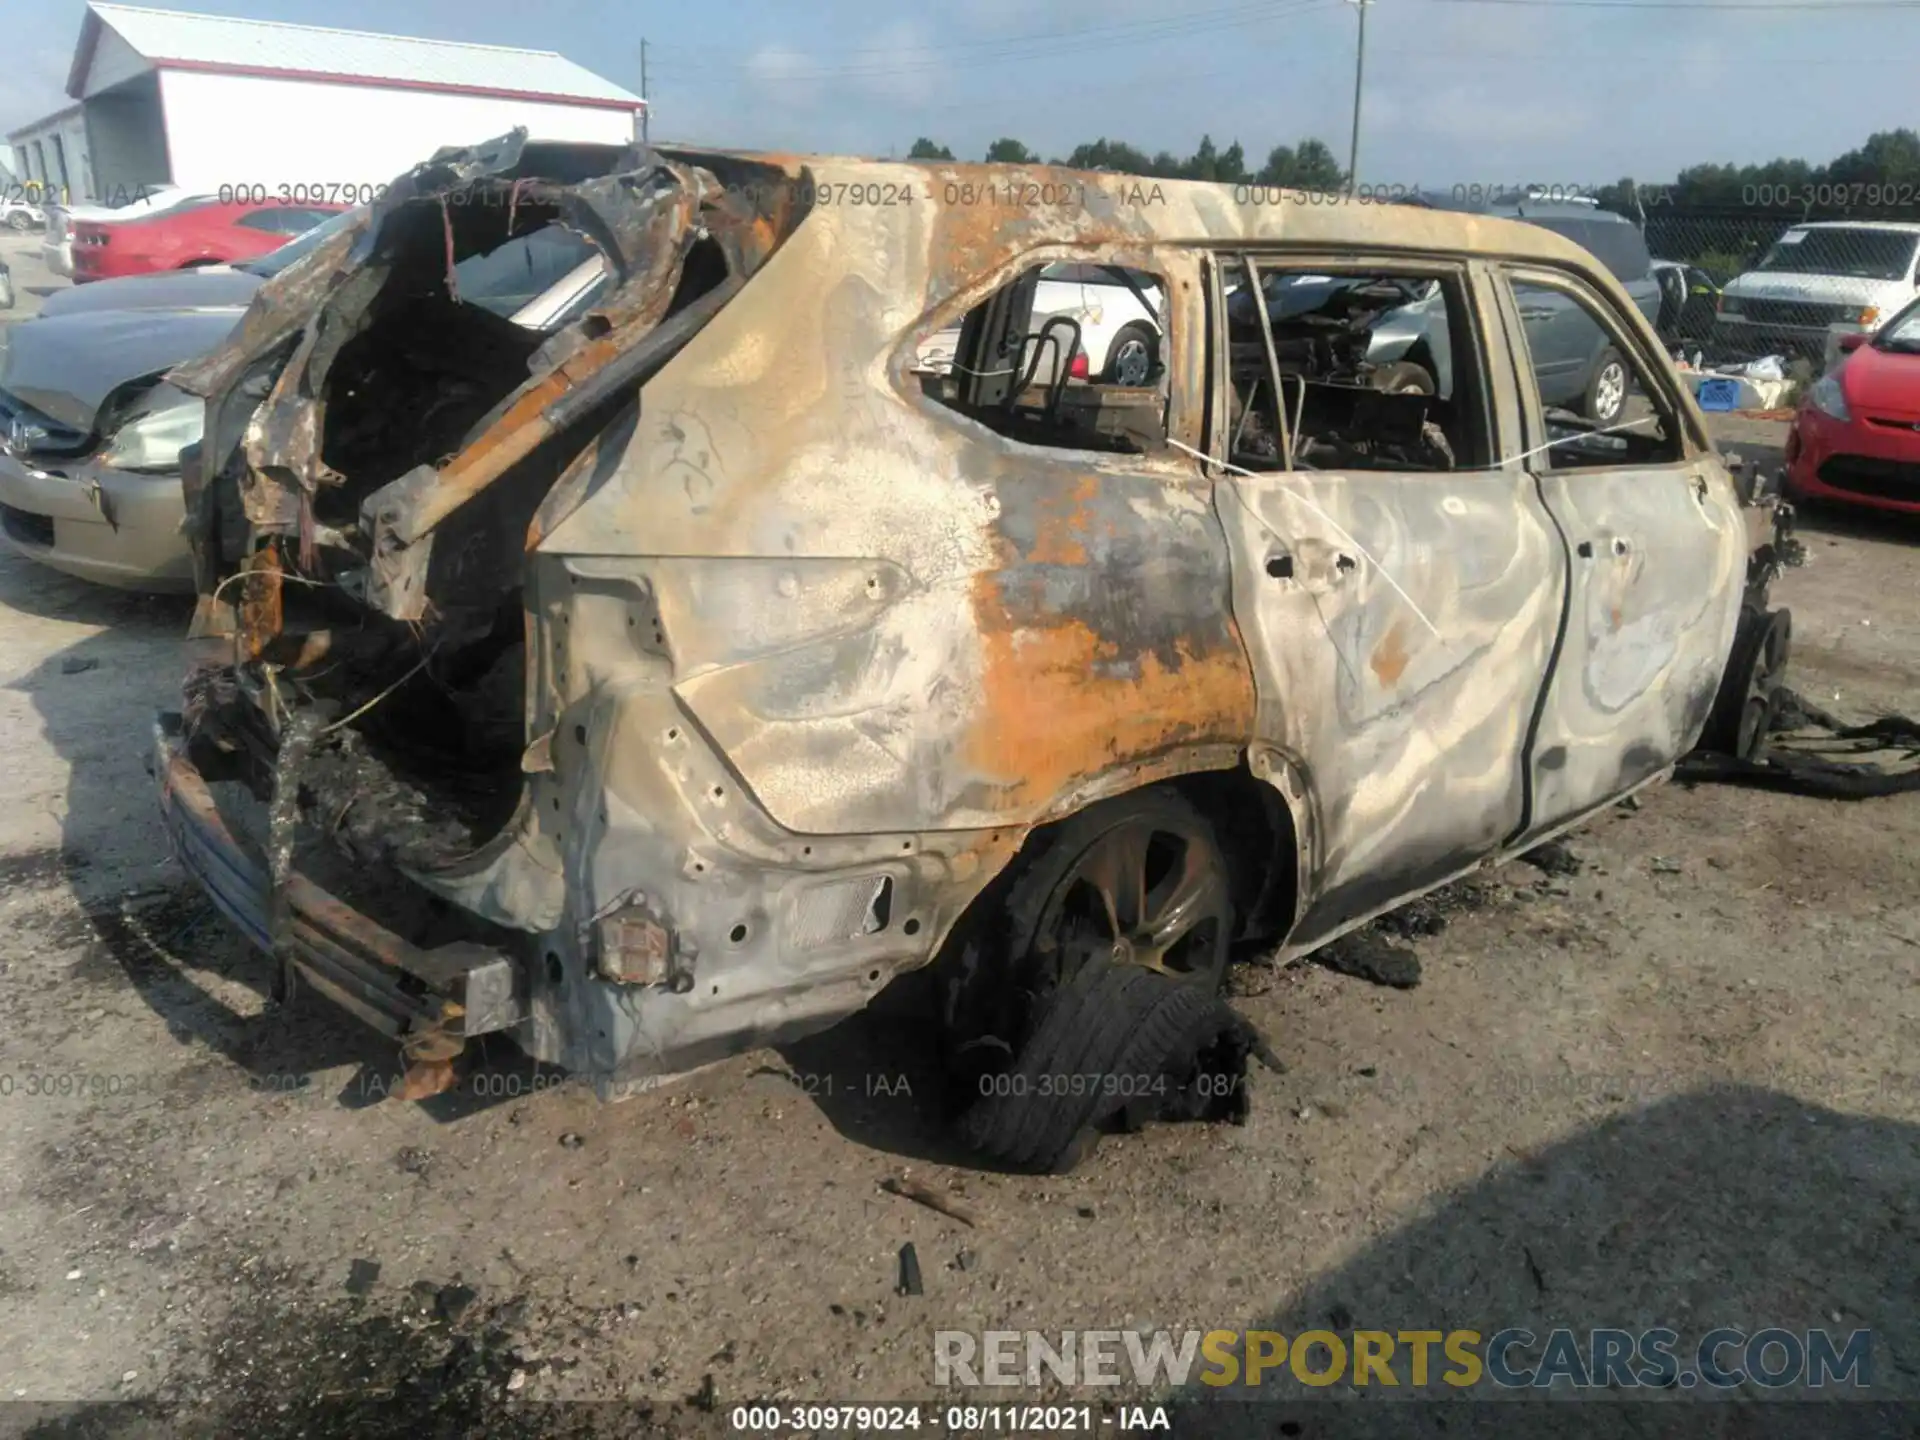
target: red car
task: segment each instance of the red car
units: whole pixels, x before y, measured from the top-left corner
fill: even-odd
[[[143,219],[75,222],[72,243],[74,283],[244,260],[272,251],[344,208],[337,205],[224,203],[214,198],[190,200]]]
[[[1920,300],[1899,311],[1872,335],[1849,335],[1840,342],[1844,355],[1835,368],[1815,383],[1796,417],[1785,447],[1788,492],[1791,498],[1842,502],[1920,515]]]

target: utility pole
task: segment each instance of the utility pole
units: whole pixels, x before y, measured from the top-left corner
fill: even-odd
[[[640,65],[641,97],[643,101],[641,116],[642,139],[643,147],[649,144],[651,97],[647,72],[647,42],[643,37],[640,42]]]
[[[1361,121],[1365,34],[1365,14],[1372,0],[1348,0],[1358,11],[1358,40],[1357,44],[1354,95],[1349,160],[1348,193],[1352,193],[1356,185]]]

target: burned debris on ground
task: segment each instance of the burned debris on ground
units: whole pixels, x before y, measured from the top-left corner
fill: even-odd
[[[1580,874],[1584,864],[1564,841],[1553,841],[1533,848],[1520,857],[1523,862],[1552,877],[1570,877]]]
[[[1405,945],[1397,944],[1374,928],[1364,928],[1340,938],[1316,951],[1311,958],[1322,967],[1340,974],[1393,988],[1408,989],[1416,987],[1423,977],[1420,957]]]
[[[1920,791],[1920,723],[1901,715],[1886,715],[1862,724],[1847,723],[1784,686],[1777,692],[1766,741],[1751,758],[1700,750],[1682,759],[1675,772],[1680,782],[1719,782],[1838,800],[1854,800]]]

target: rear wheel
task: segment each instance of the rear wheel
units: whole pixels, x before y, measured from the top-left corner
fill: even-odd
[[[1014,1164],[1044,1163],[1032,1135],[1073,1136],[1086,1127],[1087,1101],[1113,1098],[1112,1086],[1098,1083],[1090,1096],[1086,1076],[1150,1071],[1194,1016],[1212,1016],[1227,968],[1236,915],[1228,859],[1209,819],[1172,790],[1150,790],[1096,804],[1038,837],[1004,888],[982,898],[992,908],[974,924],[943,984],[943,1020],[949,1072],[959,1100],[977,1110],[990,1103],[996,1118],[968,1118],[963,1132],[972,1144]],[[1033,1075],[1081,1077],[1067,1093],[1043,1094],[1024,1084],[1014,1094],[1006,1085]],[[1096,977],[1094,971],[1147,976],[1151,983]],[[1016,1119],[1013,1110],[1046,1111],[1050,1119]],[[1134,1053],[1136,1031],[1157,1054]]]
[[[1064,823],[1052,842],[1015,886],[1008,905],[1017,954],[1023,954],[1042,990],[1056,987],[1093,955],[1150,969],[1215,993],[1224,977],[1234,917],[1226,858],[1209,821],[1184,799],[1169,790],[1124,797],[1092,807]]]
[[[24,232],[33,228],[34,223],[31,216],[23,211],[14,211],[7,216],[7,223],[9,228],[18,232]]]
[[[1169,1089],[1191,1086],[1194,1071],[1218,1073],[1207,1050],[1221,1035],[1216,1001],[1199,986],[1176,982],[1163,972],[1095,957],[1070,978],[1009,1071],[990,1077],[981,1097],[961,1120],[961,1137],[973,1148],[1015,1167],[1065,1172],[1087,1156],[1098,1142],[1098,1125],[1136,1107],[1150,1111],[1164,1100]]]

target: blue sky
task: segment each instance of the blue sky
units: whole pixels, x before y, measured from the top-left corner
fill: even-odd
[[[1002,133],[1052,154],[1099,135],[1184,154],[1208,131],[1222,147],[1238,137],[1256,162],[1271,145],[1319,135],[1345,160],[1351,114],[1355,9],[1341,0],[1111,0],[1103,6],[1047,0],[980,0],[937,6],[878,0],[829,0],[809,5],[743,0],[664,5],[565,0],[197,0],[174,8],[556,50],[637,91],[640,38],[649,40],[655,137],[729,145],[886,154],[927,133],[969,159]],[[1361,179],[1383,183],[1602,184],[1627,174],[1659,181],[1693,160],[1749,162],[1785,155],[1825,161],[1877,129],[1915,124],[1913,62],[1920,49],[1920,7],[1870,13],[1833,7],[1794,12],[1566,9],[1429,0],[1376,0],[1369,12]],[[75,0],[0,0],[0,32],[6,47],[0,133],[58,108],[83,9]]]

